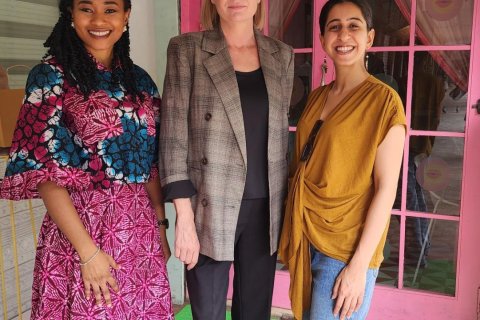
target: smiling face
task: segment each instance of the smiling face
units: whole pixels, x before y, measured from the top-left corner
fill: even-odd
[[[123,0],[74,0],[72,11],[72,18],[76,33],[82,41],[86,49],[99,61],[108,66],[110,65],[113,54],[113,48],[116,42],[121,38],[124,28],[127,24],[130,12],[130,10],[125,11]]]
[[[261,2],[261,0],[211,0],[211,2],[215,7],[219,16],[220,16],[220,21],[224,23],[235,23],[244,22],[253,24],[253,18],[257,10],[258,6]]]
[[[372,46],[374,37],[374,29],[368,30],[366,21],[359,7],[350,2],[345,2],[333,6],[327,17],[326,21],[324,34],[321,37],[321,44],[327,54],[334,62],[336,66],[349,66],[361,63],[363,67],[366,50]]]

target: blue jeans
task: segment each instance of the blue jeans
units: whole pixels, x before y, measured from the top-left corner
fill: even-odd
[[[417,168],[416,168],[414,156],[410,154],[408,164],[407,200],[406,207],[409,210],[419,212],[428,212],[422,187],[418,183],[416,177]],[[413,222],[416,244],[416,248],[409,248],[410,253],[416,254],[416,253],[420,254],[421,249],[425,241],[425,250],[421,259],[421,265],[426,267],[428,252],[429,254],[430,242],[427,232],[429,223],[429,219],[425,218],[412,217]]]
[[[311,253],[312,287],[312,292],[311,309],[304,313],[303,320],[332,320],[340,318],[332,316],[336,301],[331,298],[336,279],[346,265],[344,262],[331,258],[312,248]],[[376,279],[378,275],[378,269],[368,269],[367,273],[365,293],[363,302],[359,310],[353,313],[349,319],[354,320],[361,320],[366,319],[369,309],[374,289]]]

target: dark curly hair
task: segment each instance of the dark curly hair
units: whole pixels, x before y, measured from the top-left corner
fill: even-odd
[[[77,86],[86,99],[88,95],[97,90],[98,86],[98,78],[95,76],[97,69],[95,62],[88,53],[81,40],[74,29],[71,25],[72,17],[71,11],[73,7],[73,0],[59,0],[59,18],[51,33],[43,45],[49,49],[43,59],[52,56],[62,66],[65,78],[71,86]],[[133,62],[130,57],[130,51],[129,28],[127,24],[127,30],[115,44],[113,51],[113,60],[119,62],[123,73],[123,79],[122,84],[128,92],[132,95],[135,101],[138,97],[142,102],[144,99],[143,95],[137,86]],[[131,8],[131,0],[123,0],[125,12]],[[119,82],[118,75],[114,72],[112,76],[113,81]]]

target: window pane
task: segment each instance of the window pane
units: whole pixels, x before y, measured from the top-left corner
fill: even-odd
[[[269,3],[269,35],[282,41],[290,45],[295,48],[313,48],[312,41],[313,39],[312,34],[313,30],[312,19],[312,15],[313,9],[312,0],[271,0]]]
[[[406,219],[406,225],[404,283],[404,287],[418,289],[424,291],[441,293],[453,296],[455,295],[456,273],[457,246],[458,238],[458,222],[412,217]]]
[[[397,287],[398,283],[398,264],[399,260],[400,226],[400,216],[392,215],[390,220],[390,224],[385,245],[383,254],[384,256],[384,260],[380,268],[376,283],[382,285]]]
[[[404,52],[368,52],[368,71],[377,78],[390,86],[398,92],[405,106],[406,96],[407,77],[408,57],[408,53]]]
[[[311,90],[312,80],[312,54],[309,53],[305,54],[300,54],[296,53],[295,56],[295,61],[294,82],[292,95],[290,108],[289,113],[289,122],[291,126],[296,126],[297,123],[305,107],[306,102],[309,94]]]
[[[416,43],[423,45],[463,45],[471,43],[471,35],[473,16],[473,8],[474,0],[444,0],[440,1],[436,0],[417,0],[416,21],[417,26],[416,33]]]
[[[399,2],[394,0],[368,0],[367,2],[370,4],[373,10],[373,24],[375,31],[375,35],[374,46],[396,46],[408,44],[409,32],[409,21],[406,15],[402,14],[399,4],[407,3],[404,12],[410,14],[410,0],[403,0]]]
[[[433,51],[431,52],[416,52],[414,58],[413,92],[412,103],[412,115],[411,128],[417,130],[435,131],[438,130],[444,131],[465,132],[465,120],[467,104],[467,86],[468,82],[470,53],[466,51]]]
[[[425,136],[412,136],[410,139],[410,148],[407,193],[407,210],[419,212],[428,212],[441,214],[458,216],[460,212],[460,204],[463,164],[464,142],[464,138],[437,137]]]

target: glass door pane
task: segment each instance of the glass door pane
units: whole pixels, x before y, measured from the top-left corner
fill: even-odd
[[[312,18],[313,8],[312,0],[274,0],[269,2],[269,35],[282,41],[290,45],[295,48],[312,48],[313,40],[312,34],[313,30]]]
[[[446,221],[414,217],[409,217],[406,222],[405,264],[404,271],[404,287],[454,296],[456,284],[456,275],[458,236],[458,222],[454,221]]]
[[[471,43],[473,11],[474,0],[417,0],[416,21],[417,27],[415,31],[416,35],[415,43],[421,45],[466,45]],[[410,1],[403,0],[396,1],[401,6]]]
[[[469,51],[453,51],[423,51],[415,52],[414,57],[413,90],[411,128],[415,130],[464,132],[465,128],[467,93],[466,86],[468,82],[470,55]]]
[[[408,173],[407,198],[406,210],[417,212],[427,212],[455,216],[460,215],[460,205],[463,170],[464,138],[439,137],[427,136],[412,136],[410,139],[410,149]]]

